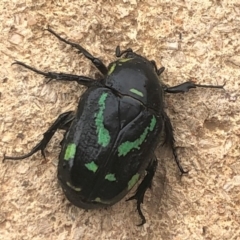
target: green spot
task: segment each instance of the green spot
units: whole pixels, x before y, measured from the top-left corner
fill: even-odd
[[[129,190],[136,184],[139,179],[140,174],[138,173],[134,175],[133,176],[128,183],[128,190]]]
[[[116,63],[113,63],[108,71],[107,75],[108,73],[108,75],[113,74],[111,73],[115,70],[116,66]]]
[[[100,198],[98,197],[93,200],[96,202],[100,202],[101,203],[102,202]]]
[[[65,160],[67,161],[74,158],[76,151],[76,144],[72,143],[68,144],[65,152],[64,159]]]
[[[156,119],[154,115],[151,120],[150,126],[149,130],[150,128],[150,131],[154,131],[153,130],[156,124]]]
[[[89,170],[95,173],[97,171],[98,167],[93,161],[84,165],[87,167],[88,171]]]
[[[156,124],[156,119],[154,115],[151,120],[151,122],[149,126],[145,128],[144,132],[141,134],[139,138],[132,142],[128,141],[122,143],[118,148],[118,156],[124,156],[128,154],[132,149],[140,149],[140,145],[143,143],[146,138],[149,131],[153,131],[154,128]]]
[[[132,60],[134,58],[123,58],[119,60],[117,61],[121,63],[122,63]]]
[[[76,187],[72,185],[68,182],[65,183],[71,188],[76,191],[81,191],[81,188]]]
[[[115,174],[110,174],[112,173],[108,174],[105,176],[105,178],[106,180],[111,181],[116,181],[116,179]]]
[[[141,97],[143,97],[144,96],[142,92],[137,90],[137,89],[132,88],[131,90],[130,88],[130,92],[131,92]]]
[[[104,123],[104,118],[103,113],[105,109],[105,103],[108,93],[103,93],[100,98],[98,103],[99,105],[99,111],[96,115],[95,113],[96,120],[95,118],[95,123],[97,127],[97,131],[96,131],[98,135],[98,144],[103,145],[101,146],[105,147],[109,144],[110,140],[110,137],[109,132],[104,126],[103,121]]]
[[[105,201],[101,199],[98,197],[94,199],[94,202],[96,202],[104,204],[110,204],[110,202],[109,201]]]

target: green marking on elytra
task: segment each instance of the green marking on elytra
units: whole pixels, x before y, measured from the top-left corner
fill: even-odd
[[[140,145],[143,143],[146,138],[149,131],[153,131],[154,128],[156,124],[156,119],[154,115],[152,118],[149,126],[145,128],[145,129],[142,134],[141,134],[139,138],[132,142],[128,141],[122,143],[118,148],[118,156],[124,156],[128,154],[132,149],[140,149]]]
[[[103,93],[100,98],[98,102],[99,106],[99,112],[95,114],[96,120],[95,118],[95,123],[97,127],[98,140],[98,144],[103,145],[101,146],[105,147],[109,144],[110,140],[110,137],[109,132],[104,126],[104,118],[103,113],[105,109],[106,106],[105,103],[108,93]]]
[[[138,173],[134,175],[133,176],[128,183],[128,190],[129,190],[136,184],[139,179],[140,174]]]
[[[130,89],[129,91],[141,97],[143,97],[144,96],[142,92],[134,88]]]
[[[95,173],[97,171],[98,167],[98,165],[96,165],[94,161],[91,162],[84,165],[88,168],[87,169]]]
[[[132,60],[134,58],[123,58],[119,60],[117,61],[121,63],[122,63]]]
[[[153,130],[156,124],[156,119],[154,115],[151,120],[150,127],[149,126],[150,131],[154,131]]]
[[[108,74],[109,75],[114,71],[116,67],[116,63],[113,63],[109,70],[108,71],[107,75]]]
[[[98,197],[94,199],[94,203],[95,202],[106,204],[110,204],[110,202],[109,201],[105,201]]]
[[[101,203],[102,202],[100,198],[98,197],[93,200],[96,202],[100,202]]]
[[[111,181],[116,181],[116,179],[115,174],[112,174],[110,173],[106,175],[105,178],[106,180]]]
[[[74,158],[76,151],[76,144],[72,143],[68,144],[65,152],[64,159],[65,160],[67,161]]]
[[[81,192],[81,188],[76,187],[71,184],[70,182],[66,182],[67,185],[74,190],[79,192],[80,190]]]

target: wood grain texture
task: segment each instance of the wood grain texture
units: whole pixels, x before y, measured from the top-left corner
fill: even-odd
[[[29,151],[60,113],[76,108],[79,97],[85,89],[75,83],[51,81],[48,85],[44,78],[18,66],[10,66],[14,60],[19,60],[42,70],[64,72],[95,77],[97,70],[83,57],[44,30],[48,25],[63,37],[79,43],[107,64],[114,60],[115,48],[119,43],[122,49],[130,47],[139,53],[157,62],[158,67],[162,66],[166,68],[163,77],[164,82],[172,86],[193,78],[199,84],[222,84],[226,82],[225,90],[203,89],[191,90],[188,94],[166,95],[166,108],[175,130],[176,143],[183,168],[189,170],[189,175],[180,179],[178,170],[170,153],[161,148],[157,148],[157,156],[160,162],[152,188],[146,195],[142,209],[148,222],[142,227],[136,227],[140,220],[136,211],[135,201],[128,202],[122,201],[107,209],[86,211],[75,207],[67,201],[57,181],[56,174],[60,142],[63,132],[57,132],[46,150],[47,161],[39,153],[28,159],[21,161],[8,161],[1,163],[0,172],[0,239],[17,240],[57,239],[84,240],[98,239],[195,240],[240,239],[240,207],[239,203],[240,181],[239,143],[240,129],[240,41],[240,6],[238,0],[208,1],[158,1],[122,0],[110,1],[74,0],[70,1],[60,0],[55,1],[39,0],[0,1],[0,54],[0,158],[5,153],[9,155],[20,155]],[[163,177],[166,168],[166,181],[163,189]]]

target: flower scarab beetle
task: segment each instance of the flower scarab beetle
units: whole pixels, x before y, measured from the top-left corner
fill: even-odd
[[[223,88],[223,86],[199,85],[190,81],[174,87],[167,87],[159,81],[159,77],[165,68],[157,69],[156,64],[137,54],[131,48],[121,52],[119,47],[116,48],[116,55],[119,59],[111,63],[107,68],[100,59],[96,58],[79,45],[65,40],[52,30],[47,30],[59,39],[75,48],[93,63],[102,75],[102,79],[96,80],[88,77],[62,73],[50,72],[45,73],[18,61],[14,63],[44,76],[49,79],[69,81],[75,81],[79,84],[88,87],[79,102],[76,112],[70,111],[61,114],[47,131],[43,134],[43,138],[28,154],[18,157],[4,156],[4,159],[20,160],[29,157],[40,150],[44,156],[44,149],[58,128],[66,130],[61,146],[58,167],[58,178],[66,196],[71,203],[81,208],[87,209],[104,207],[113,205],[124,197],[140,179],[142,179],[134,195],[130,199],[137,199],[137,209],[142,221],[140,225],[144,224],[146,221],[140,207],[146,191],[151,185],[157,166],[157,161],[154,151],[159,143],[167,145],[171,148],[176,162],[181,172],[185,173],[179,162],[174,143],[173,129],[170,121],[164,110],[164,94],[186,92],[190,89],[198,87]]]

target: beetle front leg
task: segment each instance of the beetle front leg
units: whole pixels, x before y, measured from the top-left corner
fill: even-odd
[[[120,57],[124,54],[127,53],[125,54],[131,53],[134,51],[130,48],[127,49],[122,51],[120,50],[120,46],[117,46],[115,51],[115,55],[116,57]]]
[[[87,58],[92,61],[92,62],[95,66],[104,76],[107,75],[108,70],[107,69],[107,68],[99,58],[96,58],[88,52],[88,51],[78,44],[68,41],[61,37],[51,29],[49,28],[46,30],[48,31],[56,37],[61,41],[75,48]]]
[[[145,193],[148,188],[151,188],[152,180],[156,171],[157,165],[158,164],[156,156],[154,156],[146,170],[147,173],[142,181],[138,187],[135,194],[127,200],[127,201],[135,199],[137,200],[137,209],[140,216],[142,220],[142,222],[136,226],[140,226],[147,222],[141,210],[141,206],[140,206],[143,202]]]
[[[165,85],[164,91],[168,93],[183,93],[187,92],[192,88],[202,87],[203,88],[213,88],[224,89],[225,84],[221,85],[205,85],[195,84],[194,82],[190,81],[183,83],[179,85],[171,87],[166,87]]]
[[[58,130],[56,129],[64,129],[64,130],[68,129],[71,123],[75,116],[73,111],[69,111],[60,115],[59,116],[49,129],[43,134],[44,136],[42,140],[28,153],[24,155],[18,157],[8,156],[4,155],[3,161],[8,160],[21,160],[27,158],[31,156],[35,153],[40,150],[42,154],[44,157],[45,159],[45,155],[44,151],[47,145],[56,131]]]
[[[166,67],[162,67],[158,69],[155,61],[153,60],[149,61],[152,63],[158,76],[159,76],[164,72],[165,68]]]

